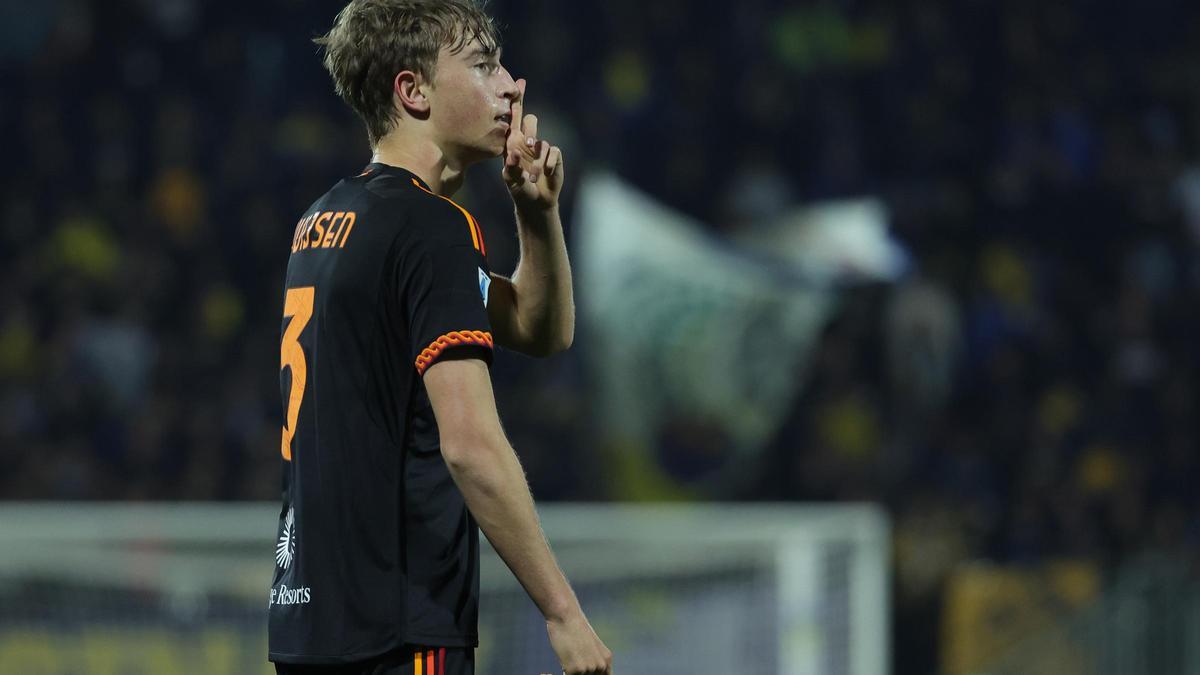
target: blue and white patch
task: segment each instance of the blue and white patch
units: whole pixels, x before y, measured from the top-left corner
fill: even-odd
[[[479,267],[478,272],[479,288],[483,301],[485,308],[488,302],[488,298],[491,281],[490,275],[481,268]]]

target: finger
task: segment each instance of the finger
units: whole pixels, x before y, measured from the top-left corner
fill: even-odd
[[[541,147],[542,141],[536,137],[538,123],[535,115],[526,115],[522,125],[522,133],[525,139],[522,150],[532,166],[538,167],[540,172]]]
[[[506,146],[510,152],[526,152],[527,139],[522,133],[520,129],[520,124],[514,122],[509,128],[506,137]]]
[[[547,166],[551,149],[551,145],[544,141],[539,141],[535,148],[537,155],[534,161],[534,166],[537,168],[539,175],[547,175]]]
[[[518,91],[517,97],[513,99],[511,106],[511,117],[513,128],[519,129],[521,125],[521,120],[523,120],[523,110],[526,85],[526,80],[522,79],[517,79],[516,84]]]
[[[545,175],[549,177],[561,173],[562,152],[557,146],[550,147],[546,161]]]
[[[506,144],[510,150],[515,150],[519,151],[523,150],[522,146],[525,142],[524,136],[521,132],[523,113],[523,105],[525,85],[525,80],[521,79],[516,82],[518,90],[518,94],[514,97],[510,103],[510,125],[506,137]]]
[[[538,120],[537,116],[533,114],[523,116],[521,124],[522,132],[527,138],[537,139],[538,125]]]
[[[521,166],[519,155],[513,152],[509,152],[506,156],[503,172],[506,181],[513,184],[520,185],[524,179],[524,172]]]
[[[522,158],[522,164],[525,170],[530,174],[532,182],[536,182],[542,176],[543,166],[542,158],[540,154],[543,143],[539,142],[535,142],[534,144],[525,148],[526,152]]]

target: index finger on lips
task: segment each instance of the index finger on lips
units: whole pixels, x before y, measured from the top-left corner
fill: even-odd
[[[526,82],[523,78],[516,81],[516,85],[518,90],[518,94],[513,100],[511,104],[511,127],[519,131],[523,120],[523,109],[525,94]]]
[[[520,128],[516,125],[512,125],[509,129],[506,140],[506,152],[510,155],[517,157],[519,159],[523,158],[526,151],[525,147],[526,143],[523,136],[520,132]]]

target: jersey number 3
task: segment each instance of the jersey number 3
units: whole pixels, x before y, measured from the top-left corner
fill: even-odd
[[[304,351],[299,342],[299,336],[310,320],[313,312],[314,296],[314,286],[287,289],[283,317],[292,317],[285,331],[281,344],[280,369],[287,367],[291,369],[291,384],[286,413],[285,425],[282,430],[281,454],[284,460],[292,461],[291,443],[296,430],[300,407],[304,397],[307,375],[307,366]]]

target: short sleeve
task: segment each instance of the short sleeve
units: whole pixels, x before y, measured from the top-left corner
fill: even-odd
[[[484,255],[474,244],[463,215],[440,208],[419,225],[422,234],[402,260],[400,274],[401,305],[405,310],[412,351],[411,358],[420,376],[432,365],[443,358],[468,356],[481,358],[490,364],[494,345],[486,307],[487,294],[491,280]]]

